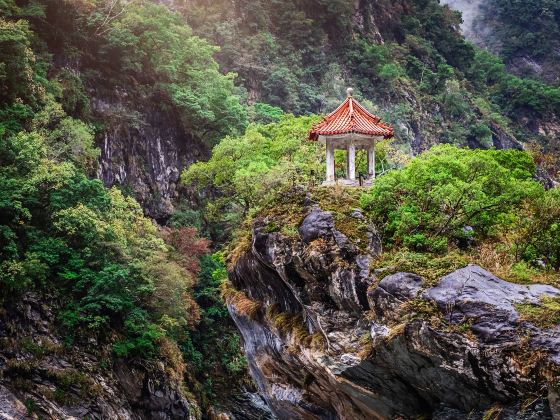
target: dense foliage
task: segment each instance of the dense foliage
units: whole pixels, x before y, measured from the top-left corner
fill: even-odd
[[[536,167],[532,156],[526,152],[515,150],[501,150],[463,149],[448,145],[437,146],[408,161],[387,144],[379,143],[376,163],[378,172],[382,162],[390,170],[378,178],[370,190],[361,194],[360,205],[378,229],[385,248],[385,255],[375,264],[386,264],[411,270],[421,270],[425,264],[427,276],[443,275],[451,267],[459,267],[469,261],[478,263],[506,278],[517,281],[543,280],[544,275],[560,268],[558,233],[559,188],[547,190],[534,179]],[[265,125],[252,124],[244,136],[227,138],[215,148],[211,160],[191,166],[183,175],[183,181],[197,186],[204,200],[205,215],[212,224],[220,223],[233,239],[233,245],[246,246],[245,240],[252,218],[265,216],[269,219],[268,229],[295,236],[304,214],[301,207],[304,201],[314,201],[333,214],[337,228],[362,245],[363,227],[348,216],[358,204],[357,195],[318,186],[324,171],[323,148],[307,139],[307,130],[314,119],[287,116],[277,123]],[[235,259],[236,249],[230,256]]]
[[[194,35],[178,14],[172,12],[166,7],[147,0],[124,2],[112,0],[65,2],[62,8],[58,0],[17,2],[11,0],[2,3],[0,13],[4,20],[2,58],[3,90],[13,96],[34,95],[24,78],[29,77],[29,57],[20,53],[26,48],[32,47],[44,61],[40,77],[46,77],[47,68],[53,81],[53,94],[58,97],[65,111],[73,116],[93,120],[87,93],[94,89],[96,94],[123,100],[123,95],[137,104],[157,105],[162,111],[174,113],[181,119],[185,132],[195,138],[214,143],[224,135],[244,127],[247,117],[246,109],[241,105],[233,84],[234,73],[221,74],[213,57],[218,49],[203,39]],[[137,115],[117,115],[133,124],[141,125]],[[50,67],[49,54],[65,62],[64,66]],[[27,36],[29,28],[33,28],[33,37]],[[22,59],[13,61],[15,55]]]
[[[94,179],[99,152],[93,141],[104,130],[104,121],[97,121],[91,110],[91,88],[110,91],[117,86],[182,117],[186,133],[214,142],[225,134],[244,128],[247,112],[234,92],[233,75],[221,75],[213,58],[216,48],[193,35],[177,14],[150,2],[83,1],[66,3],[64,7],[54,1],[9,1],[0,2],[0,290],[0,305],[8,304],[30,290],[47,294],[60,302],[60,330],[69,345],[94,336],[101,345],[111,346],[116,356],[144,359],[163,358],[178,375],[183,375],[208,404],[219,392],[214,383],[227,374],[231,385],[246,378],[245,362],[240,349],[239,336],[234,332],[219,294],[219,285],[223,280],[223,265],[209,256],[209,240],[201,238],[189,219],[177,219],[171,228],[160,228],[147,218],[136,201],[116,188],[106,189],[100,180]],[[62,57],[80,62],[79,69],[54,65]],[[276,118],[277,112],[272,106],[255,109],[264,118]],[[53,31],[52,22],[59,26]]]
[[[560,270],[558,237],[560,196],[558,187],[547,191],[533,177],[535,167],[530,155],[519,151],[467,150],[446,146],[438,146],[414,159],[402,170],[394,171],[379,179],[371,190],[362,196],[361,204],[382,231],[383,240],[390,253],[402,253],[403,249],[423,253],[445,253],[458,247],[467,250],[475,261],[483,264],[498,264],[488,268],[516,280],[530,280],[532,275],[538,276],[539,270]],[[507,271],[509,265],[513,273]]]
[[[324,73],[328,72],[331,55],[328,48],[331,41],[340,44],[350,36],[350,25],[353,8],[352,3],[344,0],[328,1],[319,0],[271,2],[263,0],[251,1],[227,1],[187,0],[184,9],[184,15],[197,34],[210,38],[222,48],[217,58],[224,68],[233,70],[239,74],[241,84],[248,92],[249,98],[259,98],[264,102],[280,107],[285,110],[299,114],[318,111],[327,96],[340,94],[324,81]]]
[[[536,142],[552,152],[558,148],[558,142],[540,135],[536,128],[540,122],[552,121],[560,112],[560,90],[556,87],[510,75],[501,60],[465,41],[459,31],[461,16],[435,0],[424,0],[357,2],[357,11],[351,2],[340,1],[332,2],[293,0],[280,3],[263,1],[255,2],[190,0],[185,3],[184,14],[196,33],[210,38],[223,47],[217,57],[223,68],[237,72],[242,86],[247,90],[248,98],[269,103],[296,114],[329,111],[338,104],[348,84],[355,87],[357,96],[361,95],[379,105],[378,113],[397,126],[398,141],[418,152],[435,143],[447,143],[462,146],[490,147],[498,136],[514,136],[521,141]],[[501,2],[501,9],[516,9],[524,19],[531,19],[529,11],[540,7],[531,5],[528,10],[523,9],[525,2]],[[546,9],[548,15],[554,14],[552,6]]]
[[[323,154],[314,142],[306,141],[308,132],[313,122],[318,121],[317,117],[295,117],[287,114],[279,122],[268,124],[251,124],[243,136],[227,136],[213,150],[212,156],[208,162],[199,162],[190,166],[183,174],[182,180],[186,184],[192,184],[206,197],[204,213],[209,223],[218,224],[224,227],[226,233],[243,222],[250,211],[254,212],[264,203],[286,187],[321,179],[324,171]],[[206,196],[207,190],[212,191],[212,195]]]
[[[521,202],[542,195],[543,188],[531,178],[535,168],[530,156],[521,151],[498,151],[464,150],[446,146],[437,146],[416,158],[404,169],[391,172],[380,178],[370,192],[362,197],[361,203],[364,208],[369,210],[376,224],[384,227],[384,239],[393,246],[404,246],[417,250],[448,250],[448,241],[466,239],[475,235],[488,235],[497,224],[508,221],[509,217]]]
[[[82,330],[105,339],[113,328],[123,332],[126,339],[116,344],[115,350],[122,355],[130,353],[155,354],[158,340],[171,331],[170,326],[190,326],[197,320],[197,305],[191,300],[184,300],[194,282],[193,269],[182,262],[157,234],[156,226],[144,217],[138,204],[131,198],[126,198],[116,189],[106,190],[100,181],[87,178],[82,170],[69,161],[57,161],[49,158],[48,147],[40,132],[32,131],[1,137],[0,212],[2,222],[0,248],[0,283],[4,292],[3,297],[32,288],[43,288],[70,298],[61,318],[71,336]]]
[[[193,295],[200,308],[200,320],[196,329],[190,333],[190,339],[181,343],[181,348],[185,358],[193,369],[193,373],[198,382],[194,384],[195,388],[200,388],[200,393],[203,398],[203,404],[208,404],[229,394],[237,388],[247,384],[247,363],[241,348],[241,339],[221,296],[223,283],[228,279],[222,254],[215,254],[211,256],[207,255],[201,259],[201,269]]]

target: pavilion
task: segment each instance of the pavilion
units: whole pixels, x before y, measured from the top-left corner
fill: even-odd
[[[335,149],[345,149],[347,154],[346,165],[346,179],[342,180],[342,184],[351,186],[360,184],[356,177],[356,150],[367,150],[368,173],[364,180],[364,185],[371,184],[375,177],[375,145],[377,141],[393,137],[394,132],[393,128],[382,122],[380,118],[369,112],[352,97],[353,89],[347,89],[347,98],[338,108],[313,127],[309,135],[310,140],[317,141],[326,146],[326,176],[325,185],[331,185],[336,183],[335,172]]]

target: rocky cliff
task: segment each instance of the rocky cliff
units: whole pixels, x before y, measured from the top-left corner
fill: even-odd
[[[59,306],[54,298],[28,293],[18,303],[6,304],[0,315],[0,417],[11,419],[36,418],[50,419],[73,418],[109,419],[172,419],[179,418],[194,419],[200,417],[200,411],[194,397],[187,397],[182,388],[181,377],[177,377],[171,364],[158,361],[140,363],[114,357],[111,348],[100,344],[93,338],[85,342],[74,342],[57,328],[55,309]]]
[[[125,91],[119,91],[117,95],[110,95],[93,93],[92,108],[97,119],[104,122],[105,128],[98,138],[98,143],[101,153],[98,177],[108,186],[119,185],[131,193],[140,203],[148,216],[160,221],[165,220],[172,212],[178,196],[177,188],[181,171],[192,163],[205,158],[208,151],[206,146],[186,133],[180,122],[180,116],[171,109],[165,111],[158,107],[156,98],[138,98]]]
[[[559,344],[560,327],[544,329],[524,320],[518,312],[519,304],[538,306],[542,296],[560,297],[560,291],[550,286],[514,284],[501,280],[479,266],[470,265],[450,273],[434,283],[408,272],[384,276],[383,270],[370,271],[371,262],[381,250],[374,227],[368,225],[360,211],[355,211],[351,216],[363,227],[360,241],[341,232],[348,230],[348,220],[342,230],[334,213],[325,211],[308,199],[296,232],[289,234],[274,228],[275,221],[267,215],[254,222],[250,246],[238,250],[230,266],[230,279],[234,289],[226,294],[231,314],[242,334],[252,376],[279,418],[361,419],[414,418],[424,415],[439,419],[479,418],[501,412],[502,419],[545,419],[558,415],[557,376],[560,360]]]

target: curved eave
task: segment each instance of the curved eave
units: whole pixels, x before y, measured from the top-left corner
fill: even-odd
[[[357,130],[351,131],[317,131],[311,130],[308,139],[312,141],[317,141],[320,136],[342,136],[346,135],[357,134],[366,136],[379,137],[383,137],[384,139],[388,139],[393,138],[394,134],[393,130],[379,130],[382,132],[376,131],[361,131]]]
[[[368,111],[352,97],[350,96],[334,111],[325,117],[318,123],[314,125],[309,134],[309,139],[314,141],[318,140],[320,136],[340,136],[352,134],[359,134],[365,136],[379,136],[388,139],[393,137],[394,133],[393,128],[386,124],[378,117]]]

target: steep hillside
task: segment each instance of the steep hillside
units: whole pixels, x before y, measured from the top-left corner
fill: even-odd
[[[43,0],[39,1],[3,2],[1,15],[10,22],[25,18],[32,33],[29,46],[42,66],[43,76],[53,82],[49,94],[59,101],[65,114],[88,123],[101,153],[98,174],[106,186],[119,185],[138,199],[149,216],[164,221],[173,210],[173,202],[177,200],[177,183],[180,171],[191,163],[206,157],[211,146],[226,134],[243,129],[246,123],[246,111],[236,94],[231,75],[222,75],[213,57],[216,49],[201,38],[195,37],[179,16],[150,1],[131,2]],[[5,70],[18,71],[12,62]],[[6,63],[11,58],[9,50],[5,50]]]
[[[75,340],[69,347],[64,331],[57,327],[57,316],[64,307],[54,295],[27,293],[17,302],[5,304],[0,319],[0,369],[2,373],[0,380],[0,417],[9,419],[38,418],[60,419],[65,418],[135,418],[142,419],[199,418],[201,413],[196,399],[186,394],[182,388],[181,368],[168,360],[126,360],[115,357],[110,345],[95,337]]]
[[[291,1],[279,3],[262,2],[190,0],[176,3],[195,32],[210,39],[222,48],[217,58],[224,70],[239,73],[239,82],[247,91],[249,102],[267,102],[294,113],[324,112],[333,108],[343,96],[345,87],[352,84],[363,97],[378,105],[377,112],[397,126],[397,141],[416,153],[438,143],[477,146],[515,147],[518,142],[535,142],[551,151],[558,147],[560,94],[558,89],[514,77],[507,74],[500,60],[466,43],[459,31],[460,15],[432,0],[366,1],[353,2]]]
[[[413,267],[428,280],[421,289],[433,292],[433,277],[483,255],[497,275],[517,282],[552,281],[560,266],[557,189],[546,190],[534,177],[550,181],[557,173],[559,88],[508,74],[501,60],[467,43],[459,31],[460,16],[434,0],[360,1],[335,0],[250,1],[169,0],[0,0],[0,329],[0,410],[49,418],[73,416],[163,418],[239,415],[255,418],[272,418],[247,376],[247,363],[222,294],[251,347],[251,334],[241,324],[254,315],[271,320],[284,333],[294,330],[312,351],[324,341],[313,328],[303,329],[299,318],[308,303],[328,312],[336,308],[358,312],[374,305],[365,288],[373,283],[369,268]],[[377,143],[378,187],[358,200],[357,194],[317,188],[325,169],[323,150],[305,137],[318,115],[338,105],[349,84],[366,105],[396,127],[396,141]],[[535,387],[546,385],[540,368],[536,374],[514,371],[509,395],[486,381],[497,401],[516,404],[523,391],[541,398]],[[326,227],[315,247],[331,246],[333,260],[304,259],[315,250],[299,240],[302,217],[314,213]],[[285,302],[275,302],[262,279],[286,274],[303,291],[308,280],[317,295],[286,295]],[[530,289],[533,299],[518,309],[533,322],[543,310],[556,320],[555,290]],[[273,339],[276,353],[294,369],[300,366],[292,348],[265,323],[250,328]],[[293,250],[294,263],[283,261],[274,270],[260,266],[277,244]],[[337,291],[327,296],[317,285],[328,273],[315,268],[325,261],[341,278],[326,287]],[[436,389],[412,400],[413,406],[435,409]],[[336,404],[322,411],[331,416],[347,403],[345,393],[334,387]],[[484,149],[530,149],[532,153],[436,147],[438,142]],[[248,350],[249,365],[266,396],[258,370],[266,371]],[[299,386],[313,387],[314,377],[294,372]],[[342,320],[365,322],[363,314],[341,312]],[[300,389],[281,386],[278,395],[300,395]],[[236,291],[227,285],[226,258]],[[324,404],[315,397],[304,411]],[[390,404],[385,412],[408,413]],[[255,237],[270,241],[273,248],[255,242]],[[412,154],[426,153],[406,167]],[[437,327],[467,328],[446,322]],[[480,396],[467,384],[472,399]],[[457,409],[467,410],[471,399]],[[533,337],[543,340],[540,328]]]
[[[165,229],[146,216],[169,215],[172,196],[134,189],[153,178],[169,191],[174,182],[161,174],[173,175],[178,181],[180,167],[174,167],[172,161],[194,159],[197,143],[208,147],[225,133],[243,125],[247,114],[240,103],[230,77],[222,75],[212,57],[213,47],[191,35],[178,16],[153,3],[79,2],[37,2],[0,2],[0,291],[0,412],[3,416],[6,404],[44,418],[83,416],[96,418],[131,417],[199,417],[215,403],[226,404],[246,383],[246,363],[220,295],[223,267],[219,257],[210,257],[210,242],[188,223],[177,219]],[[124,172],[141,163],[142,173],[120,180],[121,185],[108,188],[95,176],[101,154],[101,175],[113,167],[103,154],[119,152],[125,161]],[[251,405],[241,394],[226,409]],[[164,147],[185,139],[180,155]],[[104,152],[96,146],[96,139],[103,139]],[[144,210],[132,195],[143,199]]]
[[[534,149],[548,153],[558,151],[560,92],[556,88],[508,75],[499,60],[467,44],[459,32],[460,17],[434,0],[346,1],[294,0],[280,3],[233,1],[182,0],[121,2],[109,0],[99,1],[32,0],[6,3],[2,12],[12,20],[26,18],[35,34],[31,47],[45,64],[45,77],[57,81],[57,92],[66,115],[89,123],[101,153],[97,175],[107,186],[118,185],[139,200],[147,215],[164,223],[172,214],[181,195],[178,179],[181,170],[197,160],[208,158],[210,148],[225,135],[242,133],[248,118],[258,121],[271,121],[269,104],[297,114],[323,113],[338,105],[348,85],[355,86],[357,95],[368,100],[371,108],[397,127],[396,142],[407,152],[417,153],[439,143],[481,147],[511,148],[529,142]],[[555,160],[545,157],[551,176],[557,171]]]
[[[558,85],[560,78],[560,5],[554,1],[540,0],[522,1],[486,0],[450,0],[442,2],[453,8],[462,12],[464,22],[462,26],[464,32],[468,39],[502,57],[510,71],[521,76],[538,78],[552,84]]]

